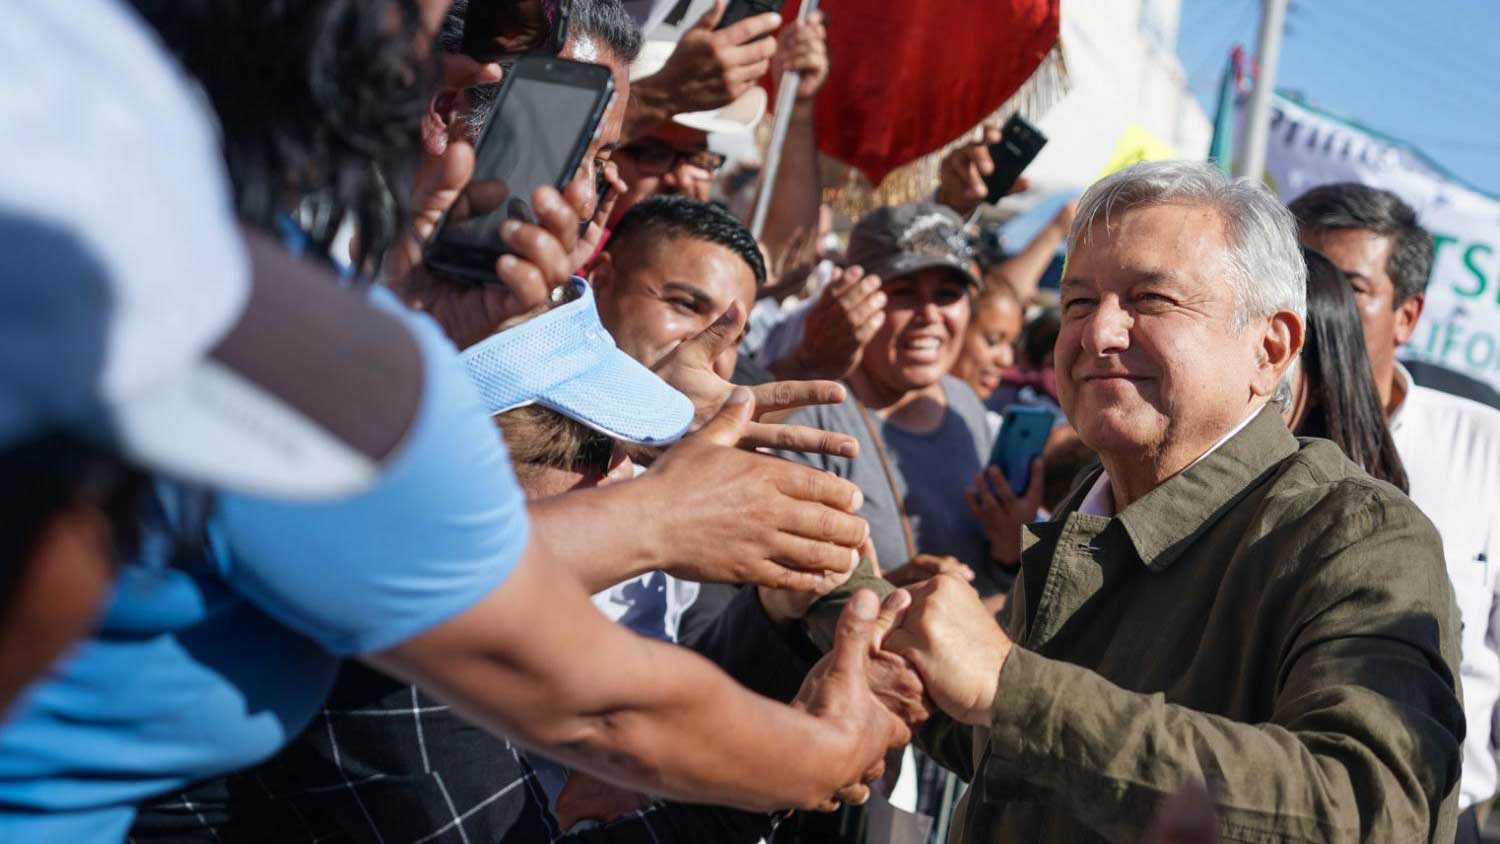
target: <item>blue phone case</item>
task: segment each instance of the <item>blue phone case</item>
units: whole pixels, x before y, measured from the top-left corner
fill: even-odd
[[[1055,419],[1054,413],[1045,407],[1014,406],[1005,411],[1000,433],[990,455],[989,464],[999,467],[1012,492],[1018,496],[1024,495],[1030,481],[1031,464],[1043,451]]]

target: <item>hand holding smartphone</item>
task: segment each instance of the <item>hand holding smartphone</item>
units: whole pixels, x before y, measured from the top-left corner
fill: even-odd
[[[596,135],[614,89],[608,67],[541,56],[525,56],[508,72],[476,147],[474,177],[439,224],[425,251],[424,262],[436,272],[477,283],[495,283],[497,258],[509,251],[499,236],[499,226],[508,219],[537,223],[529,198],[536,189],[546,184],[564,192]]]
[[[1000,430],[989,459],[989,465],[999,468],[1012,493],[1018,497],[1025,495],[1031,480],[1031,467],[1036,458],[1042,455],[1055,420],[1053,412],[1045,408],[1017,405],[1006,409]]]
[[[767,13],[780,13],[785,0],[729,0],[728,4],[723,15],[715,27],[720,30],[724,29],[744,19]]]
[[[1046,135],[1016,113],[1002,126],[1001,140],[987,148],[994,168],[985,180],[987,191],[985,202],[992,205],[1000,201],[1010,190],[1025,169],[1033,160],[1047,142]]]

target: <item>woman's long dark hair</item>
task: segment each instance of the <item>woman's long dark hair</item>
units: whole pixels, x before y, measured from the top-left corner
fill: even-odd
[[[278,213],[293,214],[320,254],[326,252],[345,217],[351,215],[359,230],[358,270],[369,276],[407,221],[409,187],[420,156],[421,120],[434,90],[438,52],[422,42],[420,16],[414,0],[131,0],[206,93],[223,129],[224,151],[239,213],[248,223],[272,229]]]
[[[1309,271],[1307,291],[1308,323],[1300,363],[1306,379],[1307,413],[1295,434],[1330,439],[1371,476],[1408,492],[1408,478],[1394,444],[1373,379],[1353,293],[1344,273],[1321,253],[1303,247],[1303,255]]]

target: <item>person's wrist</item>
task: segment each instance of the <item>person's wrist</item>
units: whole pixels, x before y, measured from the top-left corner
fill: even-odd
[[[627,483],[606,487],[604,491],[619,490],[624,493],[613,497],[614,524],[621,525],[622,529],[615,532],[609,553],[633,562],[631,569],[636,574],[669,569],[675,561],[670,553],[680,535],[669,523],[676,512],[662,488],[664,480],[658,473],[647,472]]]
[[[992,720],[992,713],[996,699],[1000,693],[1000,679],[1007,661],[1014,645],[1003,633],[990,649],[991,657],[987,671],[989,682],[972,708],[958,719],[971,726],[989,726]]]
[[[989,542],[989,556],[991,562],[1004,568],[1013,569],[1020,565],[1019,552],[1007,552],[1008,543],[992,537]]]

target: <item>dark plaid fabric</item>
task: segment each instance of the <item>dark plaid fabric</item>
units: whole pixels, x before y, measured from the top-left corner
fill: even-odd
[[[565,835],[551,812],[538,772],[519,748],[472,725],[439,702],[411,687],[351,661],[344,664],[328,702],[307,729],[278,755],[254,769],[199,784],[144,806],[128,839],[131,844],[508,844],[547,842],[570,844],[666,844],[670,842],[757,842],[772,835],[772,816],[720,808],[662,802],[595,829]],[[790,700],[811,662],[770,628],[752,589],[744,589],[705,625],[694,648],[725,667],[729,673],[762,693]]]

